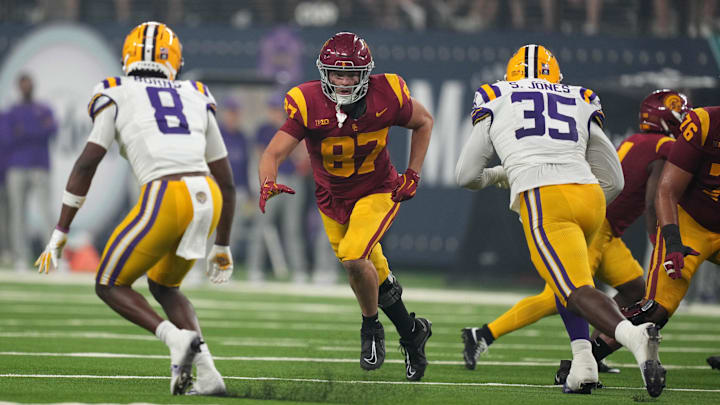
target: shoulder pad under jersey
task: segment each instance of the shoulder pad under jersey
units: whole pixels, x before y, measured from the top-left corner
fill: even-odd
[[[484,84],[478,88],[475,93],[471,115],[473,125],[477,124],[480,121],[488,117],[492,117],[492,111],[484,105],[494,100],[502,95],[501,86],[497,84]]]
[[[217,109],[217,104],[208,86],[203,83],[199,81],[194,81],[190,80],[189,82],[194,89],[206,97],[208,101],[207,106],[208,110],[210,110],[214,114]]]
[[[402,77],[396,74],[390,73],[386,73],[384,76],[394,93],[397,98],[400,108],[401,108],[409,101],[411,97],[409,89],[406,83]]]

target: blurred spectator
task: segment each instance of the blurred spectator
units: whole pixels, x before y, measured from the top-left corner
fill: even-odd
[[[52,111],[48,106],[33,99],[33,80],[28,74],[21,74],[18,81],[21,97],[20,102],[11,107],[6,115],[8,131],[6,144],[9,150],[6,175],[9,203],[11,243],[16,269],[21,270],[30,267],[30,241],[27,222],[29,205],[28,196],[32,194],[38,197],[37,202],[38,211],[31,212],[33,216],[41,216],[44,229],[52,228],[48,203],[49,199],[49,140],[56,133],[57,127]]]
[[[303,44],[295,33],[289,28],[281,27],[273,30],[261,40],[259,63],[259,70],[262,75],[273,79],[281,85],[302,80],[303,74],[301,58],[302,58]]]
[[[0,226],[0,265],[6,265],[11,263],[12,259],[9,241],[9,218],[8,198],[6,186],[6,168],[9,157],[9,150],[7,146],[8,136],[9,135],[6,118],[4,113],[0,111],[0,223],[3,226]]]
[[[710,38],[715,30],[715,14],[717,7],[717,0],[690,0],[688,18],[687,34],[691,37],[696,37],[700,36],[706,38]]]
[[[249,148],[246,135],[241,131],[242,111],[241,103],[235,97],[226,97],[219,106],[220,114],[219,126],[228,152],[228,158],[232,167],[236,191],[236,211],[234,217],[230,244],[233,256],[240,257],[238,250],[239,243],[247,234],[247,226],[249,198],[248,180]],[[254,209],[254,199],[251,205]]]
[[[303,222],[307,195],[306,178],[310,172],[309,158],[304,147],[298,147],[278,168],[279,181],[295,190],[296,194],[292,198],[278,199],[267,210],[265,216],[257,209],[250,237],[247,264],[249,280],[256,281],[263,279],[263,267],[265,246],[276,275],[283,277],[287,269],[283,253],[287,251],[293,281],[306,282],[308,269],[304,240],[306,236],[303,230]],[[268,100],[267,109],[268,121],[259,127],[256,137],[256,152],[259,156],[275,134],[285,121],[287,116],[283,106],[284,93],[272,94]],[[274,224],[278,220],[285,249],[278,243],[277,230]]]
[[[583,33],[587,35],[596,35],[599,31],[603,5],[603,0],[541,0],[540,4],[542,12],[542,20],[543,30],[547,32],[557,31],[558,27],[564,32],[570,32],[574,31],[572,27],[572,19],[570,16],[580,11],[584,14],[584,21],[581,28]],[[516,23],[515,18],[516,13],[522,14],[525,7],[525,0],[512,0],[513,18],[513,26],[517,29],[524,25],[524,15],[518,18],[522,20]]]

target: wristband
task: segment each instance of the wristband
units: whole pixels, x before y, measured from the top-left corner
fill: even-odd
[[[661,235],[665,241],[666,247],[667,252],[678,252],[682,250],[682,241],[678,224],[669,224],[661,227]]]
[[[85,196],[81,196],[75,195],[65,190],[63,196],[62,203],[68,206],[79,209],[83,204],[86,198]]]

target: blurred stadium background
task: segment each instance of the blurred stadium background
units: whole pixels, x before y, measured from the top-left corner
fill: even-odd
[[[244,270],[250,241],[264,236],[253,233],[257,188],[254,147],[258,128],[269,119],[269,109],[278,96],[297,83],[318,78],[315,60],[323,41],[339,30],[352,30],[368,41],[377,64],[373,73],[394,72],[406,78],[412,94],[430,108],[435,118],[433,138],[423,171],[423,180],[415,199],[405,204],[382,245],[398,275],[423,274],[452,286],[467,282],[485,286],[508,286],[533,289],[542,283],[531,267],[525,242],[515,214],[508,211],[508,193],[497,189],[473,194],[455,187],[453,173],[459,150],[470,130],[469,112],[474,90],[481,84],[502,79],[507,60],[515,49],[526,43],[541,43],[557,54],[565,82],[591,88],[601,97],[607,117],[607,133],[616,143],[636,130],[638,104],[652,89],[673,88],[685,92],[694,105],[718,105],[720,65],[717,0],[250,0],[0,0],[0,112],[18,101],[17,76],[28,72],[35,80],[36,98],[52,106],[59,128],[50,142],[51,176],[49,201],[33,198],[27,206],[27,224],[34,242],[32,256],[41,251],[59,209],[59,202],[71,165],[84,143],[91,124],[85,110],[94,85],[107,76],[119,76],[121,42],[132,27],[145,20],[160,20],[170,25],[183,41],[185,64],[181,78],[204,81],[212,90],[221,110],[239,111],[238,121],[232,124],[244,134],[247,145],[245,180],[250,198],[238,210],[241,221],[236,229],[235,254],[239,280],[250,276]],[[136,200],[137,187],[125,161],[110,152],[102,164],[89,196],[74,225],[68,252],[81,252],[80,259],[62,264],[64,269],[87,270],[114,226]],[[309,280],[330,281],[343,276],[325,251],[313,242],[321,232],[310,193],[294,199],[304,206],[302,237],[308,261]],[[712,269],[702,269],[690,297],[713,301],[719,288]],[[405,169],[409,139],[406,131],[394,128],[389,146],[396,167]],[[642,224],[635,224],[623,238],[641,263],[649,247]],[[30,270],[31,257],[17,258],[9,249],[6,234],[0,258],[3,269]],[[268,263],[267,277],[294,278],[282,263]],[[6,200],[0,207],[0,225],[6,233],[9,228]],[[312,191],[311,177],[302,179]],[[10,149],[1,147],[0,156],[6,156]],[[49,209],[49,220],[39,214]]]

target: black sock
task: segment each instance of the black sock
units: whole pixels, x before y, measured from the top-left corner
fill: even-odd
[[[401,338],[408,339],[412,336],[415,324],[414,318],[410,316],[401,298],[399,298],[396,302],[389,306],[381,309],[392,322],[396,328]]]
[[[480,340],[480,338],[484,338],[486,343],[488,346],[493,343],[495,339],[489,329],[487,324],[484,324],[481,328],[476,331],[476,339]]]
[[[381,325],[378,318],[378,314],[377,312],[374,316],[367,317],[363,315],[362,318],[362,326],[361,328],[366,330],[369,329],[373,329],[381,327]]]
[[[592,341],[592,349],[593,355],[598,362],[602,360],[615,351],[615,349],[611,348],[601,337],[597,337],[596,339]]]

